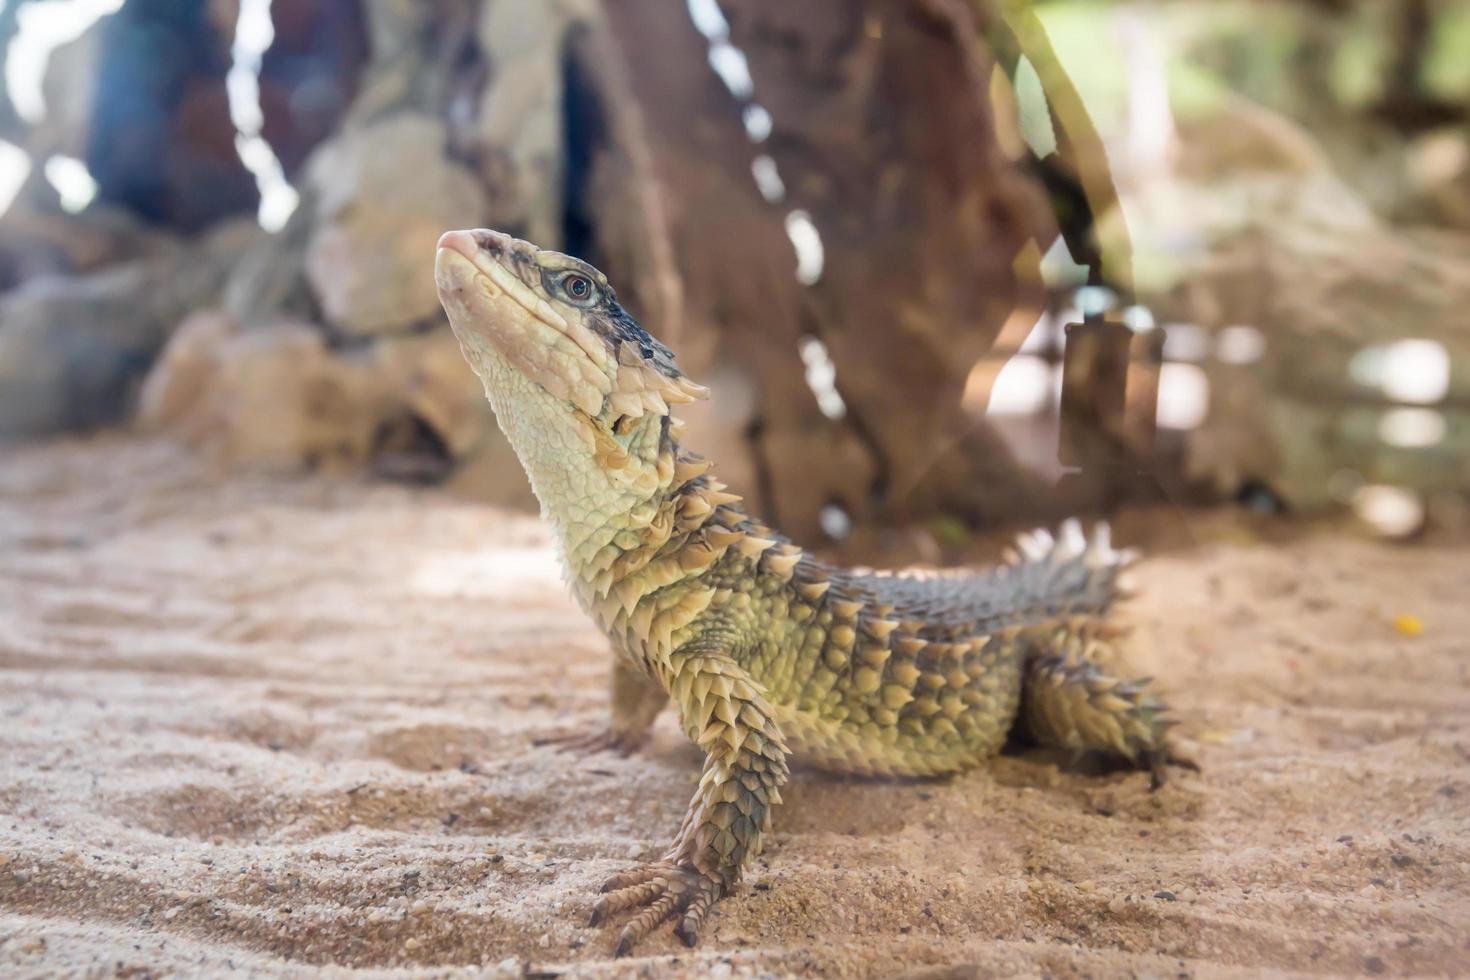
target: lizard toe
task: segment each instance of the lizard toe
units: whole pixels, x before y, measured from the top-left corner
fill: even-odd
[[[661,862],[639,867],[612,877],[603,887],[604,894],[594,905],[588,925],[599,925],[613,915],[636,908],[642,909],[621,931],[615,952],[617,957],[626,956],[639,941],[669,920],[676,919],[675,934],[689,947],[696,943],[704,919],[720,896],[720,884],[691,866]]]
[[[615,875],[608,879],[601,887],[600,891],[605,894],[625,892],[636,886],[641,886],[664,874],[666,870],[672,866],[665,863],[656,863],[643,865]]]
[[[540,736],[533,739],[532,744],[537,747],[550,746],[561,752],[592,753],[614,751],[625,757],[634,753],[644,742],[643,734],[624,733],[607,728],[590,731],[577,731]]]
[[[693,947],[698,943],[700,931],[706,916],[720,896],[716,882],[705,879],[700,890],[688,903],[682,918],[675,927],[675,934],[687,947]]]

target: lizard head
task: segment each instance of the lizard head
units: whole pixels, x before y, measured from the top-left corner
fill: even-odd
[[[668,413],[668,403],[690,402],[707,394],[704,388],[687,379],[675,364],[674,355],[624,310],[604,275],[585,261],[492,231],[450,231],[440,239],[436,263],[436,280],[441,300],[460,343],[479,347],[487,343],[534,383],[592,419],[610,421]]]
[[[685,377],[675,364],[673,354],[625,312],[603,273],[581,260],[490,230],[447,232],[439,241],[435,273],[439,295],[467,361],[481,380],[501,423],[527,465],[540,444],[573,436],[592,449],[607,470],[626,470],[629,463],[651,463],[661,447],[671,404],[694,401],[707,391]]]

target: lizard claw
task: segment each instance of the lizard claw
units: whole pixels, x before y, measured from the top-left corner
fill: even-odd
[[[532,743],[535,747],[552,746],[561,752],[595,753],[605,751],[615,751],[624,757],[631,755],[646,741],[646,733],[619,732],[609,728],[599,730],[567,732],[533,738]]]
[[[669,919],[677,918],[674,933],[686,946],[696,945],[704,918],[722,894],[719,882],[690,866],[662,862],[639,867],[612,877],[602,887],[603,896],[595,903],[588,924],[595,927],[611,916],[637,907],[643,910],[622,929],[615,951],[616,958],[627,955],[638,942]]]
[[[1168,782],[1168,767],[1172,766],[1194,772],[1200,772],[1201,768],[1195,760],[1181,749],[1177,743],[1170,741],[1151,752],[1145,757],[1144,762],[1150,773],[1150,791],[1156,791]]]
[[[711,888],[697,893],[685,908],[683,917],[675,926],[674,933],[686,946],[692,948],[697,944],[705,917],[719,897],[717,889]]]

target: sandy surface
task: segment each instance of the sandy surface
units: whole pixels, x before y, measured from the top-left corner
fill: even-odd
[[[540,524],[438,494],[340,481],[213,480],[168,446],[112,440],[3,452],[0,494],[0,975],[419,973],[643,974],[1056,975],[1456,974],[1470,965],[1470,557],[1450,546],[1398,548],[1318,535],[1270,547],[1242,537],[1155,557],[1142,566],[1132,658],[1173,697],[1205,767],[1150,796],[1143,776],[1070,773],[1039,752],[1004,757],[966,777],[939,783],[879,783],[797,772],[771,844],[746,885],[720,906],[695,952],[662,933],[640,947],[641,959],[611,963],[612,932],[584,927],[592,890],[612,871],[661,851],[694,787],[698,761],[667,716],[642,755],[580,757],[531,746],[534,736],[600,720],[607,658],[601,641],[564,595]],[[1425,632],[1410,639],[1393,629],[1395,614],[1420,616]]]

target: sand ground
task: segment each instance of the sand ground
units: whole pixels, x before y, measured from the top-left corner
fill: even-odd
[[[1155,556],[1141,566],[1131,659],[1172,697],[1205,768],[1150,795],[1140,775],[1074,773],[1039,751],[1005,756],[969,775],[940,783],[881,783],[797,771],[769,847],[745,886],[720,906],[694,952],[660,932],[627,961],[610,961],[614,933],[584,927],[593,889],[611,872],[662,851],[696,782],[697,757],[665,716],[650,747],[635,757],[567,755],[531,744],[535,736],[600,721],[607,657],[601,640],[566,597],[541,524],[441,494],[334,479],[217,479],[168,445],[111,438],[18,450],[0,456],[0,975],[291,975],[872,975],[1237,976],[1268,974],[1454,975],[1470,967],[1470,551],[1445,545],[1395,547],[1318,533],[1271,546],[1245,534]],[[1422,636],[1394,629],[1396,615],[1422,619]]]

